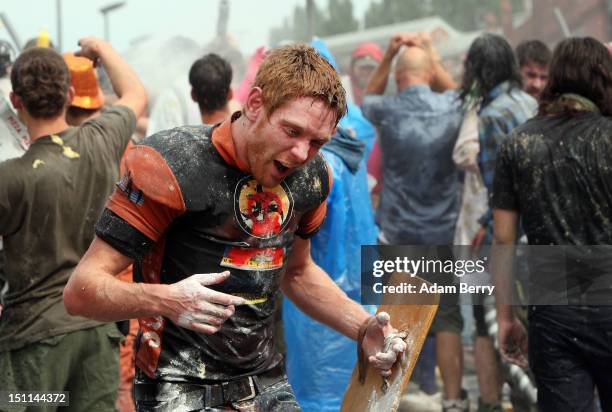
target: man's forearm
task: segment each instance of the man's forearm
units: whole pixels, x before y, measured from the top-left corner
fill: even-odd
[[[161,305],[164,285],[124,282],[111,275],[103,273],[82,273],[71,277],[70,281],[64,291],[64,300],[66,308],[71,315],[77,315],[105,322],[117,321],[141,317],[158,316],[162,314],[162,309]]]
[[[495,291],[497,315],[498,321],[508,321],[512,320],[514,316],[512,308],[512,299],[514,279],[512,264],[513,264],[512,252],[509,250],[514,246],[504,246],[496,245],[494,241],[491,254],[492,276],[493,282],[495,286]]]
[[[374,72],[371,77],[365,90],[365,94],[377,94],[379,95],[384,93],[386,88],[391,67],[393,56],[389,56],[387,52]]]
[[[287,273],[286,278],[291,276],[291,281],[283,281],[283,292],[306,314],[316,320],[334,329],[353,340],[357,339],[359,328],[370,316],[358,303],[350,299],[331,279],[319,266],[312,262],[299,273]]]
[[[493,213],[494,229],[494,237],[491,249],[491,274],[495,287],[495,291],[498,321],[511,321],[514,317],[512,309],[514,284],[514,270],[518,217],[517,213],[513,211],[495,209]]]
[[[509,305],[501,303],[497,303],[496,306],[496,318],[498,322],[508,322],[513,320],[514,318],[514,313],[511,305]]]
[[[110,44],[106,42],[99,42],[97,46],[97,50],[100,61],[109,77],[112,86],[119,99],[127,93],[139,92],[142,85],[137,75],[133,70]]]
[[[439,61],[434,61],[433,65],[434,77],[432,83],[432,90],[439,92],[443,92],[447,90],[453,90],[457,88],[457,84],[452,77],[441,64]]]
[[[140,117],[145,109],[147,100],[146,92],[136,73],[132,69],[110,44],[94,37],[81,38],[79,42],[81,49],[77,54],[94,60],[99,59],[107,73],[113,88],[119,98],[114,104],[123,105],[131,109],[134,113],[136,118]]]
[[[139,283],[127,283],[115,277],[131,265],[132,260],[116,251],[96,237],[90,248],[74,270],[64,290],[64,303],[69,313],[73,315],[78,315],[102,321],[116,321],[138,317],[157,316],[163,313],[162,301],[168,285],[162,285]]]
[[[205,287],[222,282],[229,277],[230,272],[194,274],[173,284],[153,284],[124,282],[114,277],[129,266],[132,260],[119,252],[97,236],[71,276],[64,290],[64,303],[68,312],[73,315],[79,315],[102,321],[115,321],[139,317],[150,317],[163,316],[178,325],[195,331],[208,334],[217,332],[222,324],[234,314],[235,306],[247,303],[243,298],[223,293]]]

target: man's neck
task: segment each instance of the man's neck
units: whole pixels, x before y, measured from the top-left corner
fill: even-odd
[[[220,123],[229,118],[231,114],[226,105],[223,109],[218,110],[208,113],[201,113],[201,119],[204,124],[215,124]]]
[[[53,134],[57,134],[62,132],[69,128],[69,126],[65,119],[64,113],[61,115],[52,119],[41,119],[29,117],[25,120],[27,130],[32,141],[45,136]]]
[[[251,166],[248,164],[247,149],[247,135],[253,132],[249,129],[254,126],[246,118],[244,114],[242,116],[231,123],[231,127],[232,137],[237,157],[241,160],[244,165]]]
[[[402,92],[406,89],[413,86],[423,85],[429,87],[430,85],[427,79],[426,79],[419,77],[406,76],[398,82],[397,87],[398,85],[398,92]]]
[[[67,122],[69,126],[78,126],[84,123],[89,120],[93,119],[99,116],[100,116],[101,112],[102,111],[98,110],[90,114],[78,117],[71,117],[67,115],[66,118]]]

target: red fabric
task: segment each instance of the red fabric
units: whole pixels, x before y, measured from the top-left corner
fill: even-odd
[[[247,71],[245,77],[239,86],[234,96],[243,106],[247,99],[248,95],[256,76],[258,70],[264,59],[268,49],[264,46],[260,46],[262,47],[257,48],[255,52],[249,61]]]
[[[139,349],[135,356],[135,364],[146,374],[151,378],[155,378],[155,373],[158,364],[163,342],[163,334],[166,324],[166,320],[161,316],[155,317],[139,318],[138,323],[142,332]],[[148,255],[142,260],[142,273],[146,283],[159,284],[165,248],[165,235],[157,241]]]
[[[107,207],[151,240],[157,240],[164,232],[166,228],[175,218],[186,210],[178,182],[168,165],[160,154],[152,148],[142,145],[136,145],[123,158],[124,167],[126,171],[122,179],[126,185],[135,190],[141,190],[144,195],[144,201],[141,205],[133,202],[123,190],[118,187],[109,200]]]
[[[126,162],[127,155],[130,149],[135,146],[132,140],[130,139],[127,144],[121,159],[120,168],[120,176],[124,175],[126,171],[126,166],[125,162]]]
[[[351,56],[353,61],[361,57],[367,56],[371,57],[378,62],[382,61],[383,55],[383,51],[379,45],[373,42],[366,42],[359,45],[353,52]]]
[[[238,158],[233,140],[231,129],[231,119],[227,119],[218,127],[213,130],[212,137],[212,143],[228,165],[235,167],[246,173],[250,173],[248,166]]]

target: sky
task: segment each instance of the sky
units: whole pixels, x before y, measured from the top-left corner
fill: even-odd
[[[149,36],[163,38],[178,35],[192,38],[202,45],[214,37],[217,23],[219,0],[124,0],[126,5],[109,13],[110,33],[110,40],[116,49],[122,52],[129,48],[131,42]],[[230,4],[229,33],[233,35],[242,51],[249,54],[257,47],[268,42],[270,28],[281,24],[284,18],[292,15],[293,8],[298,4],[305,4],[307,0],[229,0]],[[90,35],[102,38],[104,34],[104,24],[100,8],[122,0],[60,0],[62,11],[62,52],[78,50],[77,43],[79,38]],[[57,25],[56,0],[2,0],[0,4],[0,12],[4,12],[23,43],[37,35],[40,30],[45,28],[49,31],[52,41],[57,44]],[[361,19],[371,0],[353,0],[356,16]],[[9,34],[5,27],[0,27],[0,39],[10,40]],[[320,9],[327,6],[327,0],[315,0]]]

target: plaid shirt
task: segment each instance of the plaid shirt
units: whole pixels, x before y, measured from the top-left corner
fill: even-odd
[[[526,93],[516,87],[512,87],[510,83],[506,81],[493,88],[483,101],[479,115],[479,135],[480,151],[477,158],[478,163],[489,198],[489,207],[486,213],[479,219],[479,223],[488,228],[488,238],[490,239],[492,220],[491,196],[493,192],[493,182],[497,152],[499,147],[511,130],[520,125],[535,114],[537,110],[537,101]]]

